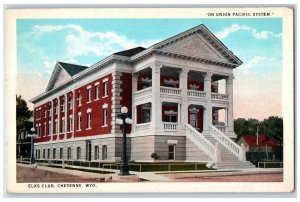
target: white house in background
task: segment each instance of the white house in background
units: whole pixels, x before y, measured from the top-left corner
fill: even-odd
[[[202,161],[215,168],[247,168],[253,166],[246,161],[244,148],[238,145],[233,141],[236,137],[233,124],[233,69],[243,64],[220,40],[202,24],[198,26],[153,45],[148,48],[139,47],[115,53],[89,67],[58,62],[55,67],[46,91],[31,100],[35,109],[35,118],[34,125],[41,135],[36,140],[36,157],[49,159],[62,158],[76,160],[96,161],[103,160],[117,160],[121,159],[122,143],[121,127],[116,122],[116,117],[122,106],[127,106],[134,122],[128,132],[128,147],[129,159],[137,161],[151,161],[151,153],[158,153],[159,160],[172,161]],[[225,80],[226,90],[224,94],[219,93],[219,80]],[[219,119],[219,110],[225,111],[225,123],[221,125]]]

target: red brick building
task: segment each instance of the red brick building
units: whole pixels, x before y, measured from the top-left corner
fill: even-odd
[[[122,106],[127,106],[134,124],[128,130],[128,152],[131,160],[151,161],[151,153],[157,153],[161,160],[199,161],[210,162],[211,167],[227,167],[231,161],[231,167],[246,167],[250,165],[245,161],[244,149],[231,140],[236,138],[233,128],[233,69],[242,64],[240,60],[202,24],[191,29],[156,44],[148,48],[138,47],[113,54],[89,67],[57,62],[45,92],[32,99],[35,114],[34,123],[39,135],[35,142],[36,154],[37,158],[55,159],[60,158],[76,160],[117,160],[121,159],[122,143],[121,126],[116,123],[116,118]],[[225,114],[224,124],[219,124],[219,110],[223,110]],[[219,93],[219,83],[222,79],[225,84],[225,93]]]

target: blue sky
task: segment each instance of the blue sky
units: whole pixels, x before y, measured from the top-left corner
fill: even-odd
[[[282,20],[273,18],[222,18],[215,19],[208,19],[38,19],[23,19],[17,21],[17,67],[18,75],[17,93],[22,95],[27,100],[43,92],[50,77],[56,61],[61,61],[85,65],[91,65],[113,53],[138,46],[148,47],[155,43],[175,35],[200,24],[204,24],[233,52],[243,61],[243,65],[234,70],[235,75],[234,86],[235,118],[240,117],[248,118],[252,117],[260,119],[273,115],[281,116],[282,35]],[[244,106],[247,109],[241,110]]]

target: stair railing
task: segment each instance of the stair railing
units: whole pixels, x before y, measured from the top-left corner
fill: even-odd
[[[240,161],[246,161],[245,150],[245,148],[240,146],[228,137],[221,131],[217,128],[212,125],[210,127],[211,132],[210,133],[217,141],[232,153],[239,158]]]
[[[192,140],[199,148],[215,162],[219,162],[221,160],[220,153],[220,149],[217,142],[217,145],[214,145],[208,140],[199,132],[193,127],[189,124],[185,124],[185,126],[186,136]]]

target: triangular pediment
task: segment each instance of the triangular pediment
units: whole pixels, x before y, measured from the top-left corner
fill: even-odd
[[[65,69],[61,69],[61,70],[57,78],[57,80],[56,80],[53,88],[55,88],[65,83],[70,80],[71,80],[71,76],[67,73]]]
[[[61,66],[58,62],[55,67],[51,76],[50,80],[46,89],[46,92],[51,90],[71,80],[72,78],[70,74],[63,68]]]
[[[188,37],[178,40],[175,42],[163,47],[161,50],[167,52],[175,53],[177,54],[190,56],[200,58],[217,61],[228,62],[228,59],[225,57],[220,53],[204,38],[199,34],[195,34]]]

